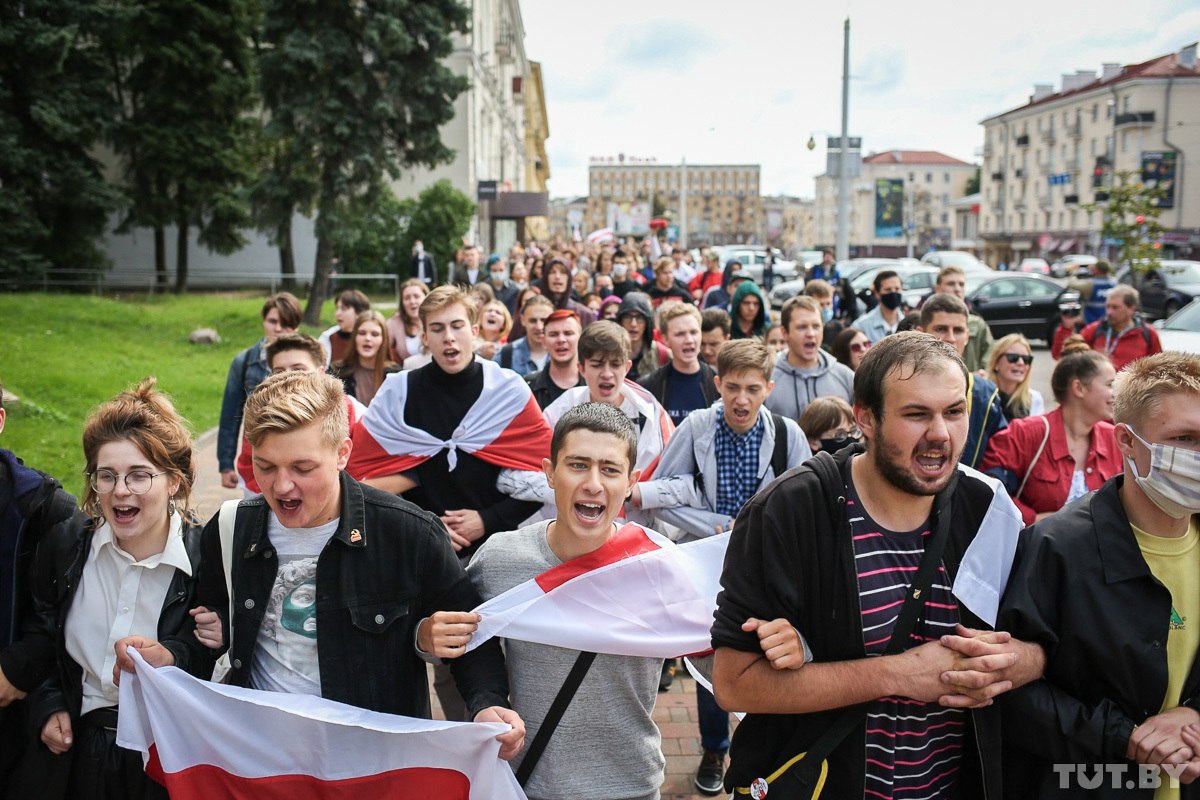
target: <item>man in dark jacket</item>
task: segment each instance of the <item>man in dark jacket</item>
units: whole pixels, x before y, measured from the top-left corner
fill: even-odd
[[[23,703],[17,703],[38,686],[46,676],[20,644],[20,630],[23,618],[30,610],[30,572],[37,543],[55,526],[66,526],[77,512],[75,498],[64,490],[56,479],[27,466],[9,450],[0,448],[0,786],[5,783],[28,738],[24,725],[25,711]],[[0,385],[0,434],[4,429],[6,414],[3,404],[3,387]]]
[[[693,305],[680,303],[668,306],[659,312],[659,329],[671,353],[670,362],[641,380],[640,384],[649,391],[665,409],[677,428],[690,412],[708,407],[720,397],[714,379],[716,373],[700,360],[702,315]]]
[[[314,695],[385,713],[430,717],[425,661],[432,660],[432,632],[437,610],[469,611],[481,602],[436,518],[402,499],[359,483],[343,471],[352,449],[341,383],[331,376],[290,371],[270,377],[248,400],[245,413],[247,435],[254,449],[254,470],[263,495],[238,506],[231,545],[236,569],[230,598],[224,573],[219,515],[209,522],[203,534],[198,600],[208,612],[189,618],[177,635],[157,642],[131,636],[116,644],[120,668],[133,669],[125,646],[134,645],[152,666],[172,664],[201,677],[208,677],[215,655],[229,649],[232,685]],[[503,758],[517,754],[523,739],[523,723],[508,707],[503,657],[498,648],[477,650],[457,660],[451,669],[474,721],[507,722],[514,728],[499,737]]]
[[[995,695],[1040,676],[1041,648],[980,629],[994,612],[1021,525],[1020,514],[997,482],[958,468],[958,456],[966,437],[966,370],[952,348],[923,334],[899,333],[872,348],[855,375],[855,418],[868,444],[843,448],[836,456],[820,453],[755,496],[737,517],[728,549],[712,634],[716,657],[713,683],[722,709],[749,712],[735,732],[725,787],[785,797],[810,796],[783,789],[792,768],[816,782],[826,756],[825,797],[863,797],[865,787],[886,786],[890,796],[996,797],[999,789],[999,720],[988,706]],[[944,543],[925,593],[911,586],[928,541]],[[905,640],[890,644],[899,617],[914,620]],[[818,750],[815,760],[794,758]]]
[[[1161,797],[1174,776],[1189,784],[1200,774],[1200,750],[1182,731],[1200,722],[1200,542],[1196,514],[1200,512],[1200,356],[1166,352],[1138,360],[1118,374],[1114,410],[1115,438],[1125,462],[1124,473],[1056,514],[1034,524],[1022,534],[1011,579],[1000,609],[999,623],[1016,635],[1046,646],[1045,677],[1005,696],[1000,703],[1005,725],[1005,794],[1012,798],[1083,797],[1118,798]],[[1197,798],[1200,792],[1195,783],[1168,797]]]

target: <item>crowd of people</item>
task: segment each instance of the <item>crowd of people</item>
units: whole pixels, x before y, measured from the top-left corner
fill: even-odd
[[[1160,797],[1185,797],[1200,768],[1200,532],[1200,358],[1162,351],[1128,287],[1104,287],[1104,315],[1081,328],[1080,309],[1066,307],[1053,343],[1052,409],[1030,384],[1034,351],[1020,334],[997,339],[965,303],[962,270],[947,266],[918,310],[905,308],[901,275],[880,270],[865,314],[828,253],[801,293],[776,310],[741,264],[647,240],[640,245],[535,243],[488,256],[466,246],[444,276],[420,246],[389,317],[353,288],[336,296],[335,325],[316,338],[299,333],[300,303],[284,292],[262,304],[263,338],[235,356],[228,373],[216,446],[222,485],[246,493],[205,523],[189,507],[196,474],[188,426],[152,378],[96,407],[82,430],[87,487],[78,504],[57,482],[0,449],[0,772],[12,797],[157,798],[166,793],[143,772],[141,756],[116,745],[117,685],[131,646],[149,663],[250,688],[319,696],[386,713],[429,717],[428,664],[447,720],[508,723],[499,743],[531,798],[656,798],[665,773],[654,698],[675,680],[677,661],[577,652],[525,641],[469,647],[481,601],[620,540],[633,524],[680,545],[730,532],[712,634],[711,691],[698,680],[699,792],[744,797],[970,797],[1133,796],[1125,784],[1092,783],[1087,768],[1162,767]],[[572,701],[554,714],[564,682],[581,670]],[[746,714],[731,737],[730,712]]]

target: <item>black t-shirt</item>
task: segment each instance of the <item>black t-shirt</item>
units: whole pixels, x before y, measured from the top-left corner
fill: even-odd
[[[667,367],[665,395],[668,403],[664,408],[677,428],[692,411],[705,408],[706,404],[702,385],[702,369],[690,374],[679,372],[670,363]]]

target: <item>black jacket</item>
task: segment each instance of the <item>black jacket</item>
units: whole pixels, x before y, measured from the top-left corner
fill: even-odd
[[[1005,728],[1006,796],[1013,798],[1060,797],[1116,798],[1151,797],[1154,789],[1113,789],[1108,775],[1098,789],[1084,790],[1071,780],[1070,789],[1059,789],[1060,777],[1051,768],[1060,763],[1091,764],[1129,764],[1125,777],[1136,780],[1136,769],[1124,756],[1133,727],[1159,712],[1168,684],[1167,642],[1172,606],[1170,591],[1152,575],[1134,536],[1119,496],[1124,477],[1119,475],[1051,517],[1034,524],[1022,533],[1013,570],[1000,610],[998,626],[1019,638],[1040,643],[1046,651],[1045,677],[1003,696],[1000,701]],[[1183,686],[1181,704],[1200,710],[1200,662],[1196,660]],[[1182,786],[1182,798],[1200,798],[1200,786]]]
[[[664,408],[669,408],[669,385],[668,378],[673,366],[669,363],[655,371],[638,383],[649,391]],[[706,405],[710,405],[720,398],[714,379],[716,374],[708,365],[700,361],[701,387]]]
[[[852,456],[864,452],[861,444],[844,448],[832,457],[823,452],[781,477],[747,503],[737,518],[728,547],[712,633],[713,646],[761,653],[756,634],[741,631],[742,622],[751,617],[770,619],[785,617],[803,634],[817,662],[845,661],[865,658],[857,578],[844,489]],[[755,778],[772,774],[778,766],[798,753],[783,750],[799,726],[804,730],[804,742],[797,752],[804,752],[844,710],[837,709],[807,714],[747,714],[734,733],[726,787],[746,786]],[[994,707],[970,711],[959,773],[960,797],[982,800],[998,800],[1001,792],[999,717]],[[993,492],[989,485],[962,472],[935,500],[935,515],[952,514],[951,533],[942,561],[952,580],[991,503]],[[865,725],[860,722],[830,757],[824,798],[863,797]],[[960,605],[961,623],[976,628],[988,627]],[[817,469],[828,470],[824,480]]]
[[[362,485],[343,472],[341,476],[340,526],[319,556],[317,571],[318,656],[322,697],[380,712],[427,718],[431,715],[425,664],[414,649],[416,624],[437,610],[470,611],[482,601],[457,559],[443,527],[434,516],[393,495]],[[267,533],[269,507],[260,496],[238,506],[233,545],[233,610],[230,684],[248,687],[253,653],[279,565]],[[485,707],[507,705],[507,677],[499,645],[495,639],[451,663],[451,669],[472,716]],[[229,601],[222,564],[218,516],[204,528],[198,602],[221,616],[226,644],[230,641]],[[194,621],[189,616],[175,634],[162,642],[175,656],[177,666],[201,677],[209,676],[215,654],[194,639]]]
[[[525,379],[528,384],[539,407],[543,410],[561,396],[567,390],[558,386],[549,375],[549,364],[546,368],[526,375]],[[587,385],[581,373],[579,374],[575,387]]]
[[[39,541],[52,535],[62,536],[75,517],[84,520],[74,497],[62,489],[58,481],[50,476],[26,466],[8,450],[0,449],[0,551],[5,554],[0,563],[0,667],[9,681],[20,690],[29,692],[36,688],[46,676],[52,662],[46,658],[44,649],[34,642],[24,646],[19,640],[22,621],[32,607],[30,581],[33,573],[34,555]]]
[[[37,644],[41,657],[57,661],[57,668],[31,699],[31,721],[38,732],[52,713],[64,710],[70,712],[73,723],[77,723],[82,700],[82,668],[66,653],[65,624],[89,554],[95,527],[92,521],[77,516],[73,524],[54,531],[38,548],[34,576],[35,630],[27,629],[26,641]],[[176,569],[166,592],[156,634],[161,638],[179,629],[185,620],[191,620],[188,611],[196,605],[195,595],[200,567],[200,529],[198,525],[185,524],[182,529],[184,544],[192,569],[192,577]]]

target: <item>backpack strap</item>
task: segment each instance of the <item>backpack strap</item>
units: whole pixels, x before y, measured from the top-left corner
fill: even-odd
[[[517,782],[524,787],[548,745],[550,739],[596,657],[596,652],[580,652],[568,675],[550,707],[543,722],[528,749],[516,774]]]
[[[771,412],[775,428],[775,435],[770,464],[776,479],[788,469],[788,432],[784,417],[777,413]]]

